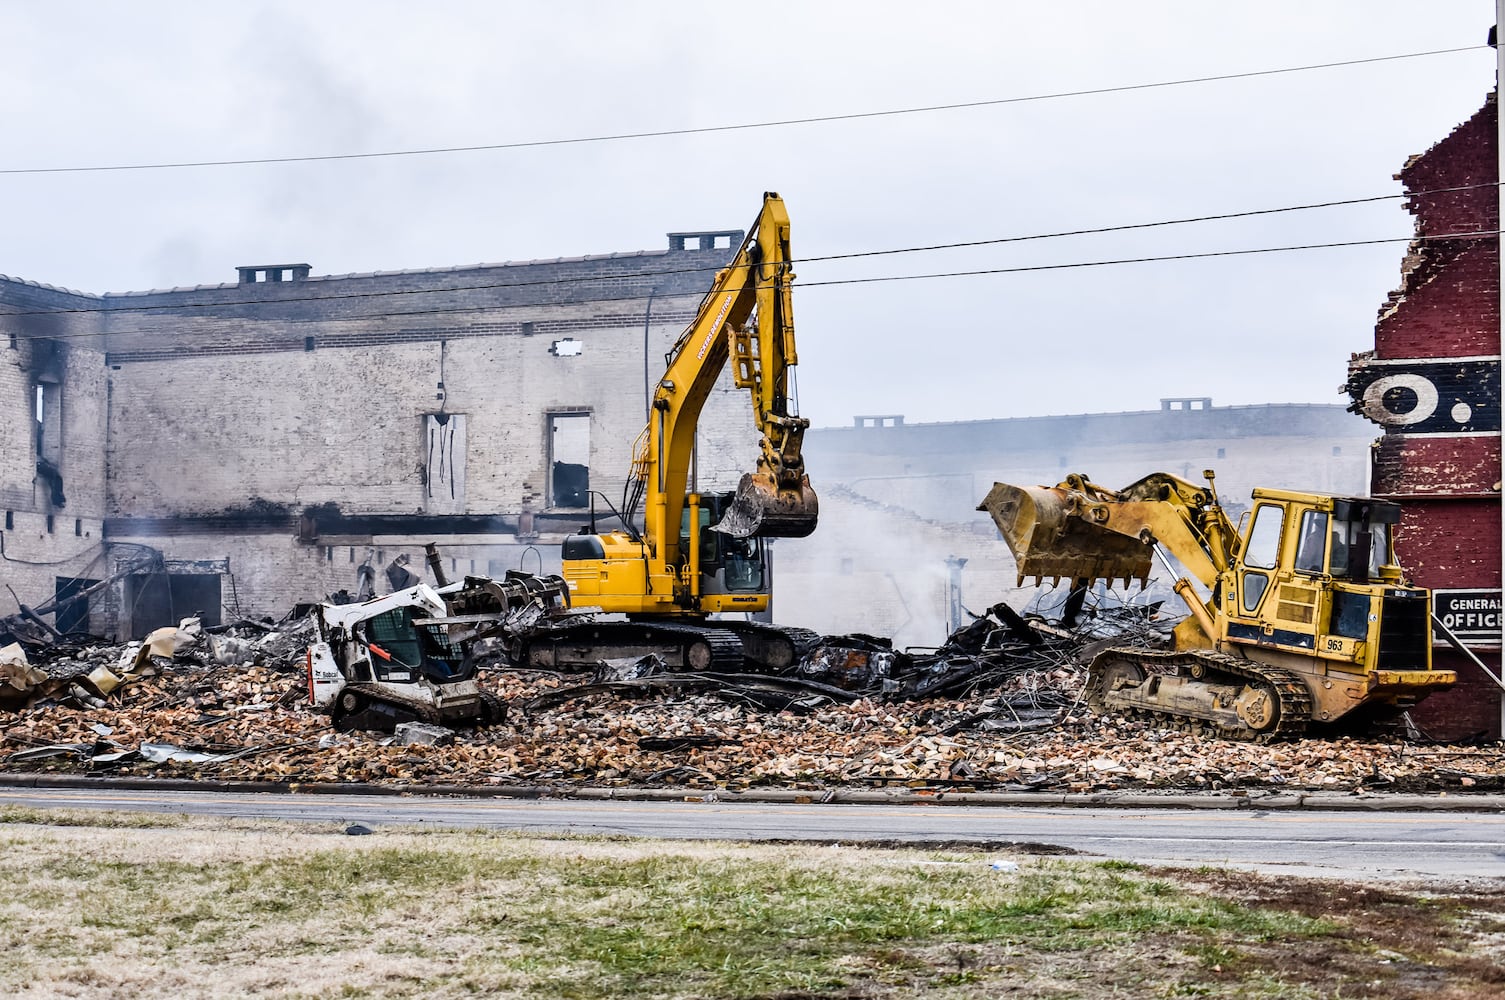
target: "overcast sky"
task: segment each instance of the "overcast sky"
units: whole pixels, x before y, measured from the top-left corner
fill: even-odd
[[[1486,49],[1219,82],[811,124],[491,151],[302,163],[104,172],[1,174],[0,273],[95,293],[234,281],[235,265],[305,261],[323,275],[663,248],[666,231],[747,227],[767,189],[785,196],[799,258],[959,243],[1399,193],[1394,173],[1475,111],[1495,82],[1495,53]],[[1493,0],[1266,0],[1251,2],[898,3],[496,2],[91,2],[0,0],[0,170],[379,152],[668,131],[1029,97],[1480,45],[1494,20]],[[910,422],[1144,409],[1166,396],[1212,396],[1215,404],[1339,401],[1349,353],[1370,347],[1377,308],[1398,281],[1403,244],[993,275],[826,285],[819,282],[1409,236],[1412,222],[1398,200],[1143,231],[802,264],[795,293],[802,412],[820,426],[849,423],[852,414],[903,413]]]

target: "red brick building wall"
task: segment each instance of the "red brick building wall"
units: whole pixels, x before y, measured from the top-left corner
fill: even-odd
[[[1398,556],[1416,584],[1436,590],[1501,589],[1500,311],[1499,240],[1493,234],[1499,223],[1496,96],[1491,93],[1479,111],[1431,149],[1410,159],[1400,173],[1417,232],[1402,265],[1402,283],[1381,308],[1373,351],[1353,358],[1348,387],[1356,409],[1386,429],[1373,454],[1372,493],[1402,502],[1405,511],[1397,535]],[[1413,719],[1432,736],[1453,739],[1500,736],[1501,691],[1478,667],[1445,645],[1434,649],[1434,665],[1458,671],[1460,682],[1454,689],[1431,696],[1412,712]],[[1499,635],[1471,647],[1494,671],[1500,669]]]

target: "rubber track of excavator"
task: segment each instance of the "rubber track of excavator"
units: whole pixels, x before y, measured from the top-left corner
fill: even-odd
[[[1103,700],[1101,665],[1111,659],[1127,660],[1140,665],[1147,674],[1190,676],[1190,665],[1200,662],[1205,665],[1209,675],[1222,674],[1244,681],[1263,681],[1274,690],[1278,699],[1279,713],[1275,727],[1260,733],[1243,727],[1231,729],[1203,719],[1135,708],[1114,708],[1110,710],[1130,717],[1149,720],[1174,720],[1175,727],[1183,731],[1260,744],[1296,737],[1303,733],[1311,719],[1312,703],[1310,692],[1300,676],[1286,669],[1210,650],[1165,651],[1128,647],[1115,647],[1104,651],[1094,658],[1089,669],[1087,703],[1096,710],[1102,710]]]
[[[584,620],[555,622],[528,635],[514,655],[514,661],[521,665],[531,664],[534,649],[553,647],[553,667],[560,669],[590,670],[601,660],[630,655],[612,651],[613,646],[628,647],[661,646],[671,669],[695,669],[684,663],[684,651],[696,641],[704,641],[710,647],[711,659],[705,670],[716,673],[738,672],[743,669],[743,646],[734,633],[724,629],[686,624],[633,621],[609,622]],[[581,645],[590,650],[576,659],[559,659],[560,651]]]
[[[777,673],[791,668],[820,643],[822,637],[819,632],[801,627],[780,626],[759,622],[735,621],[716,621],[715,626],[732,632],[740,638],[778,636],[788,640],[792,647],[791,663],[760,663],[750,647],[744,649],[745,669],[755,669]]]

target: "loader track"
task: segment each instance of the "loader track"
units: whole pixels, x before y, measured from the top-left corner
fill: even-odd
[[[1311,720],[1312,702],[1309,690],[1300,676],[1286,669],[1210,650],[1172,652],[1128,647],[1115,647],[1104,651],[1094,658],[1089,668],[1086,701],[1095,712],[1114,711],[1129,717],[1165,723],[1181,731],[1261,744],[1296,737],[1303,733]],[[1278,706],[1274,726],[1257,730],[1244,726],[1232,727],[1210,720],[1166,710],[1105,705],[1107,675],[1103,669],[1111,662],[1127,662],[1138,666],[1147,678],[1154,674],[1205,679],[1213,683],[1226,679],[1262,685],[1275,697]]]

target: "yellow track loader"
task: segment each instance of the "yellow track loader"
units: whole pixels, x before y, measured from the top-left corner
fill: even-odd
[[[1296,736],[1314,724],[1332,723],[1360,712],[1402,709],[1456,681],[1456,673],[1431,666],[1430,593],[1407,584],[1393,553],[1392,531],[1401,509],[1388,501],[1271,489],[1254,489],[1252,510],[1236,527],[1220,506],[1209,469],[1205,487],[1159,472],[1114,492],[1075,474],[1053,488],[995,484],[978,509],[988,511],[1015,556],[1020,578],[1067,580],[1077,593],[1097,581],[1146,581],[1159,557],[1191,614],[1176,626],[1171,650],[1126,646],[1101,651],[1089,665],[1087,696],[1091,708],[1163,719],[1184,728],[1208,730],[1225,737],[1259,741]],[[1185,576],[1173,569],[1166,551],[1183,566]]]

